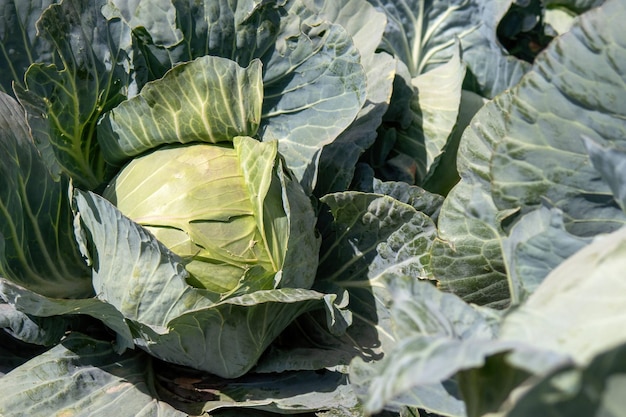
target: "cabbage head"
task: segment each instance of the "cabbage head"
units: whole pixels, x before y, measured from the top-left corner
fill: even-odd
[[[276,142],[262,143],[248,137],[236,137],[234,141],[220,144],[200,143],[166,146],[131,160],[110,183],[103,195],[117,206],[121,212],[148,230],[161,242],[185,261],[185,266],[190,275],[188,284],[222,294],[232,293],[250,280],[265,284],[260,288],[268,289],[285,285],[274,278],[284,267],[290,242],[315,242],[313,210],[305,210],[307,197],[286,171],[277,152]],[[314,277],[315,267],[298,271],[297,276],[286,277],[287,286],[310,288]],[[290,206],[301,207],[299,216],[309,217],[309,222],[302,218],[295,224],[290,224]],[[303,221],[311,227],[300,227]]]

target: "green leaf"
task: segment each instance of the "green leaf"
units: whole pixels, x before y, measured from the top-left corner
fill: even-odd
[[[377,0],[370,0],[371,4],[386,13],[388,21],[383,40],[382,48],[391,53],[406,64],[412,77],[419,75],[449,60],[454,52],[454,46],[457,38],[462,39],[477,28],[473,26],[478,19],[479,8],[477,2],[454,1],[450,2],[424,1],[411,0],[407,1],[393,0],[389,1]]]
[[[390,293],[388,308],[391,312],[394,333],[398,342],[386,354],[381,361],[369,364],[357,357],[351,364],[351,379],[362,385],[362,397],[365,408],[369,413],[379,411],[400,396],[412,406],[418,394],[433,390],[438,394],[430,398],[435,402],[431,407],[441,407],[438,411],[429,406],[424,408],[446,415],[465,415],[464,408],[458,397],[448,394],[448,400],[441,404],[441,399],[446,397],[444,389],[440,384],[462,369],[469,369],[483,365],[486,356],[511,349],[511,345],[504,343],[493,343],[496,334],[499,315],[489,310],[472,307],[454,295],[441,292],[428,282],[421,282],[409,276],[386,274],[383,280]],[[424,404],[429,405],[429,397],[421,397]]]
[[[396,182],[390,181],[384,182],[374,178],[372,182],[372,186],[370,190],[363,190],[379,194],[387,195],[403,203],[411,205],[417,210],[427,215],[435,222],[444,200],[442,196],[431,193],[417,186],[410,185],[404,182]]]
[[[188,274],[185,270],[181,259],[170,251],[147,231],[126,217],[110,203],[97,195],[76,190],[74,200],[82,225],[80,229],[86,240],[85,247],[89,247],[88,257],[93,270],[93,284],[98,298],[114,306],[127,318],[145,323],[165,330],[169,321],[187,311],[212,305],[211,292],[197,290],[187,284]],[[126,262],[114,261],[125,258]]]
[[[446,63],[413,78],[411,84],[414,90],[410,105],[411,118],[410,125],[405,129],[400,129],[398,133],[395,151],[407,155],[417,163],[416,182],[421,183],[429,171],[436,158],[440,156],[456,124],[461,101],[462,85],[465,74],[465,64],[461,62],[459,45],[457,44],[451,59]]]
[[[315,185],[318,172],[318,163],[323,147],[333,142],[353,121],[361,109],[366,99],[366,75],[362,65],[360,53],[355,47],[349,34],[340,25],[324,22],[310,26],[306,22],[298,23],[298,18],[292,16],[292,24],[285,18],[285,24],[278,36],[277,45],[271,54],[261,57],[265,68],[263,77],[264,97],[260,136],[263,141],[279,140],[279,150],[284,157],[287,165],[307,192],[311,192]]]
[[[565,229],[562,210],[554,208],[542,207],[525,215],[514,225],[508,237],[503,240],[503,252],[509,276],[512,302],[516,304],[525,300],[541,283],[549,273],[566,259],[588,244],[591,240],[570,235]]]
[[[69,191],[67,178],[53,179],[33,143],[23,109],[8,95],[0,92],[0,152],[3,156],[0,160],[0,274],[18,284],[45,295],[56,297],[83,297],[93,294],[89,271],[82,259],[74,238],[72,222],[73,218],[68,196]]]
[[[109,342],[100,341],[81,334],[72,334],[57,346],[22,365],[0,379],[0,388],[3,393],[0,403],[0,413],[7,415],[71,415],[78,413],[86,415],[107,414],[146,416],[163,416],[180,417],[188,415],[157,399],[157,394],[151,360],[142,352],[129,352],[121,356],[114,352]]]
[[[476,2],[479,10],[472,22],[472,31],[461,39],[463,54],[463,60],[467,63],[468,71],[473,77],[478,89],[477,93],[487,98],[492,98],[517,84],[523,76],[532,67],[529,63],[509,54],[503,47],[499,38],[497,29],[508,10],[516,2],[512,0],[504,1],[486,1]]]
[[[477,112],[486,104],[486,100],[480,96],[467,90],[462,90],[459,108],[459,114],[454,127],[444,146],[440,155],[435,158],[426,177],[423,182],[423,187],[427,189],[431,192],[443,195],[447,195],[450,191],[458,182],[460,178],[456,168],[459,144],[462,136],[464,132]]]
[[[178,64],[207,54],[231,59],[245,67],[258,58],[263,67],[263,102],[259,137],[264,141],[279,140],[279,149],[287,164],[308,194],[313,190],[319,169],[318,162],[323,147],[333,142],[353,121],[365,103],[367,82],[360,55],[352,40],[351,33],[338,24],[331,23],[315,16],[307,18],[283,8],[284,1],[247,0],[238,2],[200,2],[192,7],[186,2],[174,2],[177,17],[176,24],[185,39],[171,48],[150,41],[151,29],[137,28],[147,36],[137,36],[136,43],[148,60],[152,79],[160,77],[165,71]],[[371,49],[372,45],[361,34],[359,42]],[[330,3],[325,12],[329,17],[335,17]],[[306,2],[308,16],[313,9],[318,14],[318,9]],[[252,136],[254,132],[240,132],[237,134]],[[121,10],[122,15],[130,10]]]
[[[604,5],[583,15],[569,32],[554,40],[535,62],[535,66],[511,92],[515,98],[508,108],[505,133],[494,149],[491,171],[494,201],[502,209],[520,207],[522,214],[538,207],[543,199],[563,211],[566,229],[576,236],[590,236],[615,230],[626,222],[626,215],[615,202],[610,187],[602,179],[591,163],[581,136],[586,136],[601,143],[620,145],[625,130],[626,105],[613,93],[626,85],[626,49],[619,41],[622,29],[620,17],[626,13],[625,5],[618,1],[607,1]],[[593,59],[597,65],[582,68],[581,63]]]
[[[263,96],[261,80],[261,62],[253,61],[248,68],[242,68],[233,61],[219,57],[205,56],[191,62],[176,66],[161,79],[147,84],[138,96],[124,102],[107,114],[98,127],[98,139],[107,160],[114,164],[119,164],[125,160],[163,144],[174,143],[207,142],[212,143],[231,141],[236,136],[253,136],[258,129]]]
[[[489,195],[485,193],[481,186],[466,182],[454,188],[443,203],[438,225],[439,237],[432,245],[431,254],[431,264],[434,275],[442,289],[456,294],[468,302],[500,308],[508,305],[510,295],[504,261],[502,257],[502,232],[499,219],[500,215]]]
[[[602,5],[605,0],[545,0],[545,7],[549,8],[558,7],[564,7],[571,10],[575,12],[581,13],[588,10]]]
[[[506,316],[501,327],[499,338],[503,340],[512,340],[531,344],[538,348],[569,354],[579,364],[587,364],[599,353],[626,341],[626,334],[620,326],[614,326],[624,315],[622,307],[624,294],[621,290],[623,283],[621,272],[625,265],[626,235],[626,227],[608,235],[597,237],[594,242],[585,247],[562,263],[547,276],[541,284],[523,305]]]
[[[319,196],[347,189],[353,177],[355,165],[363,152],[372,145],[376,137],[376,129],[381,124],[383,115],[387,109],[392,94],[392,83],[396,65],[393,57],[386,53],[375,53],[381,40],[386,23],[385,15],[363,0],[348,0],[316,2],[304,0],[288,3],[289,10],[306,19],[308,23],[327,21],[341,25],[351,36],[355,46],[359,51],[367,79],[367,84],[365,103],[350,126],[345,129],[335,140],[324,148],[320,157],[318,178],[314,193]]]
[[[435,227],[431,219],[411,206],[384,195],[358,192],[345,192],[326,195],[321,199],[331,209],[332,217],[319,223],[323,237],[318,276],[313,288],[326,294],[327,311],[321,310],[305,314],[285,331],[264,357],[257,370],[265,372],[275,372],[304,369],[311,370],[337,366],[345,368],[353,357],[358,356],[369,362],[380,358],[387,347],[395,344],[389,327],[387,303],[389,296],[385,286],[381,284],[382,276],[393,271],[429,278],[427,249],[435,235]]]
[[[53,168],[55,164],[51,159],[52,152],[63,172],[68,173],[76,184],[93,190],[101,185],[108,173],[108,168],[102,156],[95,136],[96,124],[102,114],[122,101],[133,83],[125,39],[130,35],[128,27],[118,20],[106,21],[100,10],[106,0],[84,3],[74,0],[63,0],[46,9],[37,23],[37,31],[54,45],[54,60],[34,63],[26,72],[24,87],[16,86],[16,95],[27,110],[34,137]]]
[[[103,9],[103,14],[110,20],[117,18],[121,19],[134,31],[144,30],[150,33],[151,41],[158,45],[167,47],[171,47],[181,42],[184,37],[180,29],[176,27],[176,12],[170,0],[157,0],[130,2],[118,0],[109,0]]]
[[[223,379],[212,375],[202,374],[192,375],[197,382],[191,387],[177,386],[175,382],[181,375],[181,370],[172,367],[165,376],[173,382],[164,386],[180,396],[194,399],[193,414],[208,413],[221,416],[225,412],[229,411],[235,415],[249,415],[244,412],[258,410],[256,415],[299,414],[339,408],[353,408],[359,404],[345,373],[333,371],[308,371],[261,374],[251,372],[237,379]]]
[[[603,179],[609,186],[613,194],[615,200],[622,210],[626,212],[626,184],[623,180],[626,169],[626,151],[620,147],[621,143],[611,146],[605,146],[601,145],[587,137],[583,137],[584,144],[594,167],[601,174]]]
[[[512,213],[526,214],[545,204],[563,211],[565,232],[583,238],[612,231],[624,224],[626,216],[616,202],[611,189],[592,165],[581,135],[608,146],[614,141],[617,148],[620,139],[614,133],[626,129],[622,116],[626,111],[613,92],[624,84],[623,71],[612,70],[626,63],[626,55],[618,42],[604,42],[618,36],[619,26],[615,17],[624,13],[623,4],[608,1],[603,6],[583,15],[571,31],[555,40],[537,59],[533,68],[516,87],[501,95],[479,111],[461,141],[459,152],[458,167],[462,180],[450,193],[440,216],[440,242],[433,246],[433,270],[444,286],[473,302],[505,304],[508,297],[501,242]],[[553,252],[566,254],[570,239],[553,241]],[[604,64],[582,68],[579,63],[592,58]],[[468,221],[468,207],[477,207],[471,218],[482,219]],[[476,278],[485,277],[482,283]]]
[[[164,360],[202,370],[227,378],[240,376],[252,368],[266,348],[290,322],[303,312],[322,306],[323,294],[310,290],[295,288],[254,291],[219,301],[220,294],[194,288],[186,283],[188,276],[180,258],[171,252],[138,224],[125,217],[110,203],[97,195],[76,190],[75,196],[76,205],[82,219],[82,232],[85,237],[94,271],[94,284],[98,297],[116,308],[131,322],[136,344],[155,356]]]
[[[588,365],[583,367],[569,366],[555,370],[531,387],[511,406],[506,410],[507,416],[518,417],[548,413],[552,416],[591,415],[609,417],[621,415],[625,405],[623,393],[626,386],[624,362],[626,351],[626,346],[622,344],[605,351],[596,356]]]
[[[41,14],[49,5],[57,2],[57,0],[28,0],[24,1],[10,0],[1,0],[0,5],[0,51],[0,68],[4,69],[0,75],[0,91],[11,95],[13,89],[12,82],[23,86],[25,72],[32,63],[51,59],[52,46],[50,41],[37,33],[36,23]]]
[[[529,68],[529,64],[506,54],[497,39],[496,27],[504,13],[509,2],[485,2],[457,0],[444,2],[432,1],[368,0],[375,6],[386,13],[388,22],[383,41],[382,48],[400,59],[408,68],[411,78],[418,76],[450,60],[454,53],[454,44],[459,39],[463,52],[463,59],[468,65],[480,88],[480,93],[487,97],[492,97],[515,84]]]
[[[0,293],[5,301],[17,311],[26,314],[36,321],[41,323],[41,319],[54,321],[55,316],[77,315],[78,314],[90,316],[99,320],[104,323],[117,334],[116,350],[122,353],[125,349],[133,347],[133,337],[130,329],[122,314],[110,304],[94,297],[90,298],[74,299],[48,298],[14,284],[0,277]]]
[[[325,195],[321,201],[329,206],[334,218],[329,235],[324,240],[318,273],[325,281],[340,283],[354,281],[374,280],[381,274],[393,271],[425,279],[430,278],[428,249],[434,238],[435,228],[431,219],[411,206],[384,195],[349,191]]]
[[[161,2],[157,8],[116,1],[110,16],[121,16],[133,29],[136,35],[134,42],[148,62],[148,79],[153,80],[162,77],[164,73],[175,65],[207,55],[217,56],[230,59],[245,67],[253,60],[260,57],[273,47],[278,33],[284,0],[275,0],[205,1],[191,2],[184,0],[177,0],[170,2]]]
[[[48,346],[58,343],[62,338],[67,330],[70,320],[60,317],[52,317],[47,320],[42,320],[38,318],[30,316],[17,310],[14,306],[7,304],[0,298],[0,328],[15,338],[27,343]]]
[[[377,135],[376,130],[381,123],[384,114],[388,107],[391,97],[393,76],[396,67],[394,58],[384,52],[372,55],[370,64],[365,66],[367,80],[366,101],[351,125],[344,130],[334,141],[323,148],[320,158],[317,183],[314,193],[319,196],[347,189],[353,179],[356,164],[361,156],[374,142]]]

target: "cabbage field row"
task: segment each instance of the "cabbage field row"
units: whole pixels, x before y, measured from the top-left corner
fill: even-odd
[[[0,0],[0,416],[190,416],[425,417],[626,416],[626,72],[625,1],[613,0]]]

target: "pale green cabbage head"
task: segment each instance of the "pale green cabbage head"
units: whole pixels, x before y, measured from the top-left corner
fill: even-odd
[[[132,160],[122,169],[105,190],[104,196],[115,204],[121,212],[143,226],[172,251],[183,258],[193,286],[224,294],[232,292],[252,279],[264,289],[286,286],[311,287],[315,267],[297,273],[302,276],[288,278],[285,282],[279,282],[276,274],[283,269],[290,242],[308,242],[313,256],[316,246],[314,232],[314,216],[303,190],[286,173],[278,156],[276,142],[262,143],[248,137],[237,137],[233,143],[219,144],[198,143],[163,147]],[[298,213],[289,213],[292,206],[297,208]],[[302,228],[299,222],[309,226]]]

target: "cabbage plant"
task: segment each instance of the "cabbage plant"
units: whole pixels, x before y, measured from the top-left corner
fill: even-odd
[[[626,53],[620,27],[626,12],[622,0],[493,1],[489,0],[37,0],[0,0],[0,263],[0,415],[259,416],[290,414],[351,417],[427,415],[458,417],[549,415],[622,415],[624,370],[623,284],[625,224],[624,158]]]

